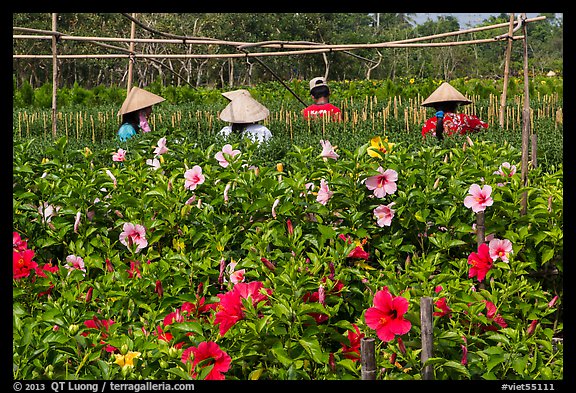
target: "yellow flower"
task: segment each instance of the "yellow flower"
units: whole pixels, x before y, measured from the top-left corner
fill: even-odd
[[[185,249],[185,244],[183,240],[181,240],[173,239],[173,247],[176,251],[181,252],[183,252]]]
[[[389,143],[387,136],[383,142],[380,136],[373,137],[370,142],[371,146],[367,148],[367,153],[372,157],[379,158],[383,158],[381,153],[385,154],[390,152],[395,143]]]
[[[44,164],[48,163],[49,161],[49,159],[47,158],[43,158],[41,163]]]
[[[283,172],[283,164],[281,163],[277,163],[276,168],[278,172]]]
[[[87,147],[85,147],[84,151],[84,155],[86,158],[91,155],[93,154],[91,150]]]
[[[413,78],[410,79],[410,84],[414,84],[415,83],[415,79]]]
[[[135,359],[139,358],[141,354],[140,352],[133,351],[129,351],[125,354],[127,355],[117,354],[113,354],[116,358],[115,363],[119,365],[123,368],[128,366],[133,367],[134,367],[134,359]]]

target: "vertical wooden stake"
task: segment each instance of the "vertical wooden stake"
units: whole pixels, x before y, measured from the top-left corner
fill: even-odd
[[[133,39],[135,38],[135,31],[136,25],[134,21],[132,21],[131,26],[131,39],[129,48],[130,54],[128,67],[127,90],[127,95],[129,94],[132,87],[133,81],[133,64],[134,56],[133,58],[134,50],[134,43]],[[136,16],[136,13],[132,13],[132,16],[135,20]]]
[[[509,38],[508,39],[505,57],[505,64],[503,86],[503,91],[501,97],[499,119],[499,124],[501,128],[504,128],[504,113],[506,104],[508,84],[509,74],[509,66],[511,55],[512,45],[512,41],[514,22],[514,13],[510,13],[510,23],[508,33]]]
[[[484,211],[479,211],[481,212],[476,213],[476,225],[477,243],[478,247],[483,243],[485,242],[485,218]]]
[[[361,361],[361,380],[375,380],[376,374],[375,347],[375,338],[367,338],[365,337],[361,339],[360,347]]]
[[[53,138],[56,138],[57,126],[57,99],[58,77],[57,45],[57,38],[56,34],[57,28],[57,13],[52,13],[52,29],[54,33],[52,36],[52,80],[53,84],[52,101],[52,134]]]
[[[528,56],[527,33],[525,18],[526,20],[526,14],[522,13],[523,27],[523,54],[524,61],[523,65],[524,81],[524,95],[522,115],[522,144],[521,173],[522,185],[527,186],[528,156],[530,129],[530,110],[529,93]],[[521,201],[521,215],[524,216],[527,212],[527,191],[525,191],[522,196]]]
[[[421,362],[424,364],[426,360],[433,356],[433,307],[432,298],[428,297],[422,297],[420,301],[421,336],[422,347],[421,358]],[[422,368],[422,380],[433,380],[433,369],[431,365],[427,365]]]

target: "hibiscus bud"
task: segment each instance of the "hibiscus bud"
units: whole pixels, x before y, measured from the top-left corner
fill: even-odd
[[[548,307],[551,308],[553,307],[558,299],[558,296],[557,295],[548,303]]]
[[[286,223],[288,232],[288,233],[291,237],[293,234],[293,226],[290,219],[287,219]]]
[[[90,287],[87,292],[85,299],[85,302],[90,302],[92,298],[93,291],[93,287]]]
[[[448,155],[449,154],[445,155],[443,162],[446,163],[448,162]]]
[[[79,329],[79,326],[75,324],[71,324],[68,329],[68,331],[72,337],[74,335],[78,332]]]
[[[527,330],[527,335],[529,336],[533,334],[535,330],[538,323],[538,320],[532,320],[531,324],[530,325]]]
[[[404,344],[402,339],[399,336],[398,338],[398,342],[399,348],[402,354],[406,354],[406,348]]]
[[[466,136],[467,141],[470,147],[474,146],[474,144],[470,137],[468,136]]]
[[[178,350],[173,346],[171,346],[168,351],[169,355],[171,358],[175,358],[179,357],[178,354]]]
[[[321,285],[320,284],[318,293],[319,295],[319,300],[318,300],[320,304],[324,305],[326,304],[325,297],[325,289],[323,285]]]
[[[390,362],[391,364],[395,364],[397,355],[395,354],[397,353],[392,353],[391,357],[390,358]]]
[[[435,189],[439,186],[440,178],[437,178],[435,181],[434,186],[433,184],[433,189]]]
[[[200,296],[203,290],[203,284],[201,281],[198,285],[197,290],[197,296]]]
[[[223,284],[225,267],[226,267],[226,263],[224,258],[223,257],[220,261],[220,268],[218,280],[218,282],[221,286]]]
[[[262,256],[261,260],[267,268],[273,271],[274,269],[275,271],[275,265],[267,259],[263,257]]]
[[[112,264],[109,259],[106,259],[106,267],[108,272],[113,272],[114,270],[114,268]]]
[[[163,296],[163,288],[162,284],[160,280],[156,280],[155,286],[155,290],[154,290],[157,294],[161,299]]]
[[[123,218],[123,214],[118,210],[115,210],[114,212],[119,218]]]
[[[328,278],[331,280],[334,280],[335,274],[335,268],[333,262],[329,262],[329,269],[330,273]]]
[[[335,372],[336,368],[334,353],[331,352],[329,355],[329,365],[332,372]]]

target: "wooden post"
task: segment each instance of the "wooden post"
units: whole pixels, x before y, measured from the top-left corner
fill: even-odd
[[[504,128],[504,115],[506,103],[509,74],[509,67],[511,55],[512,45],[512,39],[514,23],[514,13],[510,13],[510,23],[508,33],[508,40],[506,52],[505,57],[505,67],[504,72],[503,91],[501,97],[499,118],[499,122],[500,128]]]
[[[476,225],[477,243],[478,247],[483,243],[485,242],[485,218],[484,211],[479,211],[481,212],[476,213]]]
[[[132,21],[131,26],[131,33],[130,38],[131,38],[129,50],[130,50],[130,55],[128,67],[127,90],[127,95],[129,94],[132,87],[133,73],[133,67],[134,59],[133,55],[134,51],[134,45],[135,31],[136,25],[134,21]],[[136,14],[136,13],[132,13],[132,16],[135,20]]]
[[[53,83],[52,96],[52,134],[53,138],[56,138],[57,130],[57,99],[58,77],[57,45],[57,41],[58,37],[55,33],[52,37],[52,79]],[[52,29],[54,33],[57,31],[57,13],[52,13]]]
[[[361,380],[375,380],[376,374],[375,347],[375,339],[363,337],[360,344],[361,364]]]
[[[527,186],[528,156],[530,129],[530,112],[529,91],[528,58],[527,30],[525,21],[526,17],[526,13],[522,13],[523,27],[523,54],[524,62],[523,66],[524,82],[524,95],[522,115],[522,148],[521,171],[522,186]],[[521,199],[521,216],[526,215],[527,211],[527,191],[525,191]]]
[[[433,356],[433,307],[432,298],[428,297],[422,297],[420,301],[421,336],[422,347],[421,358],[421,362],[425,363],[427,359]],[[431,365],[427,365],[422,368],[422,380],[433,380],[433,369]]]

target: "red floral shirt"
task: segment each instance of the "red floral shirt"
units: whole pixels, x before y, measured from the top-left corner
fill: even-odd
[[[327,114],[331,115],[333,120],[341,120],[341,109],[330,103],[324,104],[313,104],[304,109],[302,113],[305,120],[321,117]]]
[[[488,124],[477,117],[473,115],[469,115],[462,113],[455,113],[445,112],[443,121],[445,134],[450,135],[457,133],[463,135],[467,133],[477,132],[488,128]],[[422,136],[426,136],[428,134],[435,136],[435,133],[437,121],[437,117],[435,116],[428,119],[422,128]]]

